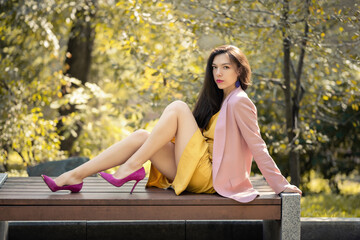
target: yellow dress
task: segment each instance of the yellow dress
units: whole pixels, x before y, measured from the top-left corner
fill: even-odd
[[[185,148],[185,149],[181,156],[174,181],[172,183],[151,164],[149,178],[146,186],[149,187],[153,186],[161,188],[165,188],[172,187],[177,195],[181,194],[185,190],[190,192],[199,193],[215,193],[212,180],[212,159],[213,143],[215,127],[219,112],[212,116],[207,127],[203,132],[199,129],[195,132]]]

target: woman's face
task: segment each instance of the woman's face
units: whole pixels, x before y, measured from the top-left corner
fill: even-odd
[[[226,97],[230,92],[236,88],[235,83],[237,80],[238,75],[238,71],[237,66],[231,62],[229,57],[226,53],[222,54],[216,55],[213,61],[212,66],[214,79],[219,89],[222,89],[224,92],[224,97]]]

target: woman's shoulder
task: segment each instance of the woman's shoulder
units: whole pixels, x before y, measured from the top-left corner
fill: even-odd
[[[228,104],[231,106],[241,106],[246,105],[250,106],[255,107],[254,103],[250,99],[245,91],[241,89],[237,89],[234,91],[236,91],[229,99]]]

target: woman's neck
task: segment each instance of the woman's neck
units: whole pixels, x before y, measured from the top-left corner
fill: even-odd
[[[223,98],[223,102],[225,100],[230,93],[236,89],[236,87],[235,87],[231,89],[224,89],[223,91],[223,96],[224,94]]]

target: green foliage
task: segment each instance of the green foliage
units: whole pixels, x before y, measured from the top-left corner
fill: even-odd
[[[345,217],[356,218],[360,217],[360,210],[358,204],[360,198],[360,194],[352,195],[342,195],[332,194],[320,193],[316,194],[305,196],[307,197],[302,197],[301,202],[301,217]]]
[[[135,101],[143,104],[150,99],[150,107],[156,110],[162,109],[170,101],[180,98],[191,103],[194,102],[194,93],[201,85],[198,80],[203,68],[198,68],[202,60],[196,53],[197,51],[193,34],[189,33],[187,29],[172,16],[172,5],[159,1],[154,2],[144,1],[139,1],[132,3],[128,1],[119,1],[116,6],[104,5],[98,12],[98,16],[102,21],[97,22],[96,33],[98,46],[95,50],[95,63],[101,63],[101,70],[96,68],[92,70],[100,74],[100,79],[111,79],[117,83],[127,101]],[[115,18],[107,18],[108,14]],[[103,65],[107,66],[105,72]],[[121,14],[121,18],[115,17]]]
[[[203,60],[196,52],[196,45],[192,34],[172,16],[172,5],[161,1],[156,3],[120,1],[116,3],[101,1],[97,5],[95,22],[96,36],[90,80],[85,86],[76,79],[63,76],[66,45],[72,23],[76,16],[76,9],[86,9],[85,1],[75,2],[50,1],[39,3],[35,1],[18,2],[8,1],[2,5],[1,22],[1,39],[2,53],[1,70],[6,74],[1,76],[1,102],[4,106],[1,110],[1,162],[7,167],[9,153],[17,152],[26,164],[36,164],[36,162],[64,158],[67,154],[59,150],[59,131],[66,129],[68,134],[76,135],[76,123],[79,119],[83,130],[73,149],[74,153],[92,157],[102,150],[138,128],[146,128],[148,123],[159,116],[159,111],[170,101],[181,98],[193,105],[198,90],[201,85],[199,75],[202,71],[198,63]],[[75,104],[78,111],[62,119],[65,123],[63,129],[55,129],[58,118],[58,109],[68,103]],[[61,84],[71,89],[70,94],[63,96],[60,90]]]
[[[55,70],[59,60],[59,43],[54,34],[54,26],[45,17],[46,6],[29,1],[23,4],[12,1],[6,1],[1,7],[2,11],[0,15],[1,20],[0,33],[1,37],[0,42],[1,47],[0,64],[1,75],[0,80],[0,102],[1,106],[0,119],[0,161],[6,166],[8,155],[14,152],[21,156],[24,165],[32,165],[40,161],[56,159],[63,155],[59,150],[59,138],[56,132],[56,118],[50,117],[52,112],[49,106],[55,97],[59,87],[56,83]]]
[[[310,180],[307,184],[308,192],[301,199],[301,217],[360,217],[360,210],[358,206],[358,203],[360,199],[360,184],[358,181],[358,173],[351,173],[348,177],[337,175],[336,177],[338,181],[341,194],[336,194],[331,191],[329,184],[329,180],[320,177],[314,171],[310,171]]]

